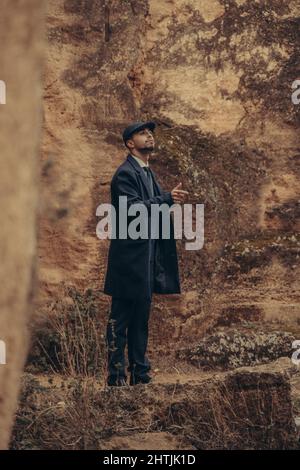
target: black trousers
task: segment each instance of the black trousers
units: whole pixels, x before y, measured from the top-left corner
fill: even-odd
[[[112,381],[118,378],[127,378],[125,359],[125,348],[127,342],[128,352],[128,371],[136,376],[142,377],[152,368],[146,354],[148,339],[148,323],[150,314],[154,277],[154,256],[151,256],[150,268],[151,272],[151,299],[144,299],[136,300],[112,297],[111,305],[111,309],[107,325],[106,337],[106,341],[108,353],[108,381]]]

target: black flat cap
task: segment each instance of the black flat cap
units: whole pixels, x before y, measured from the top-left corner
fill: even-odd
[[[156,124],[152,121],[148,121],[150,122],[136,122],[126,127],[123,133],[123,140],[125,144],[127,140],[128,140],[133,133],[141,130],[146,128],[150,128],[152,132],[154,131]]]

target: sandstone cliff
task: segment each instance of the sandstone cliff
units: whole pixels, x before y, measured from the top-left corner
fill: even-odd
[[[225,370],[233,365],[249,365],[289,356],[291,338],[300,339],[299,294],[299,107],[291,102],[292,83],[299,76],[300,66],[298,53],[300,12],[299,2],[292,0],[159,0],[49,0],[47,15],[48,44],[43,78],[44,94],[44,120],[41,162],[41,192],[39,216],[38,263],[39,289],[35,304],[35,328],[26,372],[43,372],[44,376],[24,377],[23,393],[13,443],[16,448],[64,446],[64,429],[61,442],[37,440],[31,415],[35,413],[36,388],[51,398],[50,418],[59,419],[69,413],[64,404],[65,395],[51,389],[40,390],[40,382],[57,380],[50,371],[88,375],[94,370],[103,381],[103,338],[110,299],[102,294],[109,242],[96,238],[96,207],[103,202],[110,202],[110,178],[127,154],[120,137],[124,127],[133,120],[156,120],[156,151],[150,160],[162,186],[170,191],[180,180],[190,192],[189,202],[205,204],[205,239],[203,249],[196,252],[184,250],[184,241],[177,241],[183,295],[155,296],[151,314],[149,351],[154,367],[154,389],[145,393],[149,414],[137,431],[154,422],[153,432],[171,432],[179,425],[185,438],[187,429],[196,429],[203,410],[195,412],[194,393],[205,396],[211,385],[199,385],[205,375],[190,359],[198,352],[209,355],[212,347],[217,361],[204,363],[214,375],[216,366],[224,369],[225,379],[237,401],[245,395],[252,405],[262,401],[266,420],[258,424],[266,427],[273,416],[269,396],[276,402],[276,428],[263,445],[284,448],[295,445],[289,384],[283,376],[252,369],[233,375]],[[78,447],[86,448],[118,433],[119,428],[106,426],[92,436],[77,437]],[[156,402],[154,396],[176,389],[178,376],[190,394],[186,409],[181,395],[169,401]],[[220,435],[219,446],[242,447],[230,430]],[[300,385],[296,376],[292,392],[295,401],[294,414],[300,415],[299,399]],[[75,409],[82,398],[80,383],[74,385]],[[252,436],[250,446],[260,448],[260,434]],[[95,398],[101,410],[106,398],[105,391]],[[227,350],[223,338],[239,338]],[[192,442],[197,446],[204,446],[201,432]],[[84,421],[88,430],[91,408],[87,406]],[[82,357],[81,344],[88,345],[89,355]],[[249,418],[244,409],[239,409],[242,423]],[[90,325],[89,337],[82,325],[82,318]],[[267,338],[269,352],[260,344],[261,338]],[[27,427],[32,431],[30,441],[26,443]],[[221,426],[218,420],[211,425],[213,430]],[[174,412],[174,422],[170,424],[167,417]],[[196,424],[185,419],[196,415]],[[104,413],[104,425],[110,418]],[[98,345],[90,352],[91,344]]]
[[[90,288],[98,291],[101,308],[106,316],[109,298],[101,294],[106,267],[108,242],[98,240],[95,233],[97,221],[95,214],[97,205],[110,200],[109,187],[111,175],[127,155],[120,136],[124,126],[134,119],[155,119],[158,125],[156,136],[157,148],[151,162],[164,188],[171,189],[180,179],[190,192],[189,202],[205,204],[205,240],[203,249],[196,252],[185,250],[183,241],[177,241],[183,294],[179,296],[155,296],[151,328],[154,348],[166,342],[203,334],[216,323],[218,317],[229,316],[232,323],[238,315],[267,321],[280,320],[297,324],[299,300],[297,281],[299,277],[299,140],[298,136],[299,110],[291,101],[291,86],[299,69],[299,56],[296,48],[299,37],[299,6],[297,1],[197,1],[193,0],[105,1],[50,0],[48,8],[48,40],[47,63],[44,75],[44,136],[42,162],[43,207],[41,213],[39,243],[40,305],[52,297],[63,297],[63,285],[73,285],[79,290]]]

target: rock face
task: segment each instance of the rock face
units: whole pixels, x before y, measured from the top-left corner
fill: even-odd
[[[246,0],[189,0],[142,0],[138,2],[111,0],[48,0],[48,45],[44,78],[44,131],[41,161],[41,194],[38,247],[40,290],[35,312],[48,314],[44,303],[52,297],[65,298],[65,284],[72,284],[77,290],[92,289],[99,294],[99,320],[105,319],[109,300],[101,294],[107,258],[108,242],[96,238],[96,208],[102,202],[109,202],[109,185],[112,174],[126,155],[121,138],[122,129],[133,119],[155,119],[157,148],[150,162],[164,187],[169,190],[181,179],[190,193],[190,202],[205,204],[205,247],[196,253],[186,251],[183,242],[178,241],[183,296],[156,297],[151,319],[150,353],[154,355],[168,352],[172,347],[208,333],[216,325],[241,323],[250,317],[255,322],[277,323],[299,334],[299,107],[291,103],[291,84],[299,75],[299,2],[295,0],[252,1]],[[1,212],[3,219],[0,238],[1,258],[1,297],[0,340],[5,342],[7,365],[0,365],[0,448],[7,447],[19,386],[19,376],[24,363],[28,343],[26,330],[35,283],[35,260],[38,196],[36,153],[39,144],[43,15],[44,1],[38,0],[19,1],[16,5],[4,0],[1,12],[1,77],[7,85],[7,102],[1,109]],[[289,403],[283,402],[288,386],[279,376],[264,377],[275,394],[278,406],[276,433],[263,438],[259,433],[250,436],[249,446],[289,447],[290,421]],[[182,422],[181,404],[174,408],[175,422]],[[240,381],[235,379],[227,385],[234,394]],[[229,437],[219,443],[231,448],[236,441]],[[201,432],[195,439],[195,446],[205,446]],[[163,411],[159,419],[169,428],[168,416]],[[195,404],[191,396],[191,415],[195,415]],[[266,417],[271,409],[266,404]],[[281,429],[288,429],[285,438]],[[243,384],[249,380],[243,375]]]
[[[0,245],[1,258],[0,269],[1,273],[0,298],[1,309],[0,322],[0,341],[5,344],[6,364],[0,364],[0,449],[7,448],[18,396],[20,376],[24,365],[28,346],[28,333],[27,328],[31,312],[32,297],[35,289],[36,251],[38,192],[38,150],[41,137],[41,97],[42,93],[41,76],[43,49],[44,44],[42,40],[44,31],[45,1],[35,0],[12,2],[5,0],[1,4],[0,33],[1,44],[0,79],[6,83],[6,104],[1,105],[0,121],[1,133],[0,137],[1,157],[0,183],[1,193],[0,204],[1,216]]]
[[[106,267],[108,242],[96,238],[96,208],[101,203],[110,201],[109,186],[112,174],[127,155],[121,137],[122,130],[131,120],[152,118],[157,122],[156,138],[157,148],[150,161],[163,187],[170,189],[181,179],[190,193],[189,203],[203,203],[205,208],[205,238],[203,250],[187,251],[182,240],[177,242],[183,295],[179,296],[156,296],[152,309],[150,346],[157,350],[169,350],[169,343],[186,342],[207,332],[229,309],[259,310],[259,320],[291,322],[298,332],[299,291],[297,284],[299,270],[297,242],[283,241],[286,260],[268,245],[287,232],[293,238],[299,227],[299,108],[291,103],[291,86],[299,70],[299,3],[293,0],[262,2],[235,0],[204,1],[184,0],[103,1],[50,0],[48,11],[48,53],[44,79],[45,91],[44,110],[45,116],[42,167],[43,213],[40,219],[39,251],[41,288],[38,312],[42,312],[46,301],[51,297],[64,298],[64,284],[71,284],[79,290],[90,288],[98,292],[101,302],[100,312],[106,312],[109,299],[101,294]],[[230,247],[245,242],[240,259],[233,259]]]
[[[293,353],[292,343],[296,339],[289,333],[272,331],[272,333],[261,332],[251,333],[245,333],[238,331],[232,331],[228,330],[203,338],[196,346],[177,351],[177,358],[184,359],[199,367],[213,369],[219,368],[224,369],[231,369],[243,366],[249,366],[257,364],[271,362],[281,357],[286,357],[291,358]]]

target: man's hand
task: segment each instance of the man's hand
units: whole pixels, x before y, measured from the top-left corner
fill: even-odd
[[[174,203],[180,203],[184,202],[186,195],[190,194],[188,192],[181,189],[180,188],[182,185],[182,183],[179,183],[171,192],[172,197],[174,201]]]

